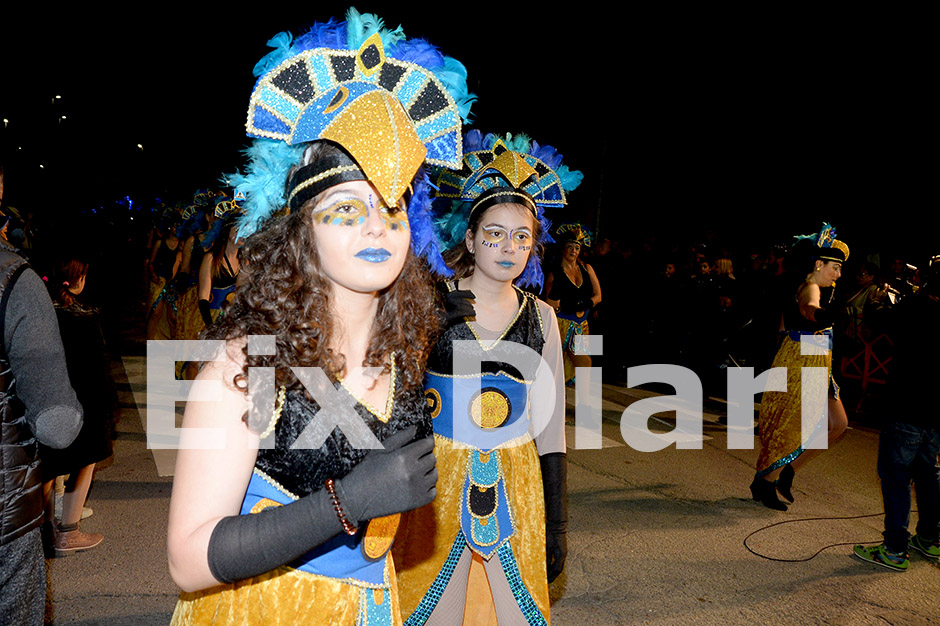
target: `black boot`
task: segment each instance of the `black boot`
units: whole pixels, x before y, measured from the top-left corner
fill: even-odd
[[[567,544],[566,533],[568,516],[567,511],[567,478],[566,453],[549,453],[540,457],[544,494],[546,521],[547,577],[549,583],[553,582],[561,573],[564,567],[567,551]]]
[[[787,464],[781,472],[776,482],[776,489],[788,502],[793,503],[794,499],[791,488],[795,472],[790,464]]]
[[[756,476],[750,486],[752,496],[755,501],[759,501],[765,506],[769,508],[782,511],[786,511],[788,508],[786,504],[779,500],[775,484]]]

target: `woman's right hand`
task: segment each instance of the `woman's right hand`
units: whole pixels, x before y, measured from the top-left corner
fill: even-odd
[[[351,522],[357,526],[371,519],[418,508],[432,501],[435,497],[437,476],[436,461],[433,451],[434,443],[432,434],[415,442],[416,426],[411,426],[384,441],[384,449],[373,450],[344,478],[335,481],[337,495]]]

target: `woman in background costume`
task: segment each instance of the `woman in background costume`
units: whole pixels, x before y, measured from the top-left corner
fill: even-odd
[[[197,286],[198,307],[204,327],[211,326],[222,313],[224,307],[233,297],[239,273],[239,265],[238,250],[241,245],[235,223],[239,210],[231,198],[222,198],[214,209],[214,215],[222,224],[217,236],[211,246],[202,257]]]
[[[437,333],[433,285],[418,255],[440,256],[433,240],[425,162],[458,168],[461,156],[460,131],[470,100],[461,66],[421,40],[406,40],[400,29],[386,30],[379,19],[350,9],[344,22],[319,23],[294,42],[286,32],[268,42],[276,49],[255,66],[259,79],[249,101],[248,134],[254,137],[247,174],[231,176],[233,184],[247,195],[238,235],[246,237],[242,277],[226,315],[209,329],[207,338],[226,340],[221,361],[207,363],[196,380],[220,381],[220,402],[188,403],[171,502],[168,538],[170,573],[183,590],[173,624],[401,624],[394,570],[388,551],[401,513],[432,500],[437,476],[422,376],[428,348]],[[228,443],[223,449],[187,449],[199,433],[193,426],[222,430]]]
[[[214,214],[212,207],[208,207],[200,200],[209,198],[205,192],[196,192],[193,203],[183,214],[184,220],[183,228],[184,236],[180,268],[177,278],[179,295],[177,320],[174,331],[174,340],[195,340],[204,327],[198,307],[197,282],[203,256],[210,246],[213,234],[217,234],[218,228],[214,228]]]
[[[168,308],[175,306],[175,290],[170,289],[170,283],[178,272],[181,260],[182,244],[177,234],[182,222],[181,212],[177,206],[166,210],[161,219],[160,238],[153,247],[148,267],[149,291],[147,314],[147,339],[172,339],[172,333]],[[171,295],[169,303],[167,296]]]
[[[464,170],[440,174],[438,196],[455,200],[453,213],[440,221],[444,234],[459,243],[445,255],[456,281],[447,285],[449,303],[460,305],[428,360],[426,391],[432,412],[439,472],[437,498],[432,504],[406,515],[395,548],[403,614],[408,625],[427,624],[547,624],[549,617],[548,583],[561,573],[566,553],[566,458],[561,344],[554,312],[547,304],[516,287],[541,284],[540,249],[548,236],[544,208],[564,206],[567,192],[580,184],[581,173],[568,171],[557,151],[521,136],[501,138],[472,131],[465,138]]]
[[[582,247],[591,247],[591,234],[578,223],[561,224],[556,230],[555,238],[562,246],[562,255],[557,272],[547,272],[545,282],[546,302],[556,310],[564,351],[565,383],[570,383],[575,379],[576,367],[591,367],[591,356],[576,354],[581,336],[589,335],[588,317],[593,308],[601,302],[601,291],[600,284],[592,267],[580,259]]]
[[[842,264],[849,256],[848,246],[836,238],[835,228],[825,223],[819,234],[799,238],[786,261],[800,281],[790,305],[784,310],[781,325],[782,342],[771,367],[786,368],[786,392],[767,391],[763,394],[759,417],[759,437],[761,445],[756,474],[750,487],[753,498],[774,509],[787,511],[787,505],[778,498],[778,493],[791,503],[795,500],[791,490],[795,471],[823,450],[805,448],[810,440],[819,441],[825,426],[829,448],[843,435],[847,426],[847,418],[839,396],[839,389],[832,376],[832,327],[837,311],[830,307],[832,291],[824,302],[821,289],[831,288],[841,275]],[[816,424],[812,432],[803,432],[801,413],[807,413],[807,420]],[[825,368],[826,376],[813,376],[821,368]],[[818,368],[804,374],[801,368]]]

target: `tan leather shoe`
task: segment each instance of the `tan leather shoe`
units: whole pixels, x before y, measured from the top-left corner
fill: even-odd
[[[77,528],[67,531],[59,527],[58,531],[55,537],[54,545],[56,556],[62,556],[69,553],[81,551],[95,547],[103,541],[103,535],[98,533],[86,533]]]

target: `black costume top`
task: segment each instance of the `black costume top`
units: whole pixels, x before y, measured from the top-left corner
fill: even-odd
[[[340,479],[351,471],[370,450],[354,448],[339,428],[335,428],[319,449],[291,449],[296,440],[320,411],[320,405],[300,390],[287,391],[283,408],[274,430],[275,444],[273,448],[259,450],[255,467],[299,497],[321,490],[327,478]],[[421,387],[405,389],[399,373],[394,372],[394,383],[393,403],[388,421],[384,422],[360,402],[356,402],[355,411],[380,441],[384,441],[396,433],[414,424],[417,428],[417,440],[432,433],[430,412]],[[334,388],[345,393],[345,388],[337,381]]]
[[[550,300],[560,301],[560,311],[566,313],[576,313],[578,303],[593,297],[593,286],[589,275],[584,266],[578,264],[581,277],[581,286],[575,285],[568,276],[563,267],[559,266],[559,270],[562,276],[553,280],[551,293],[546,297]]]

